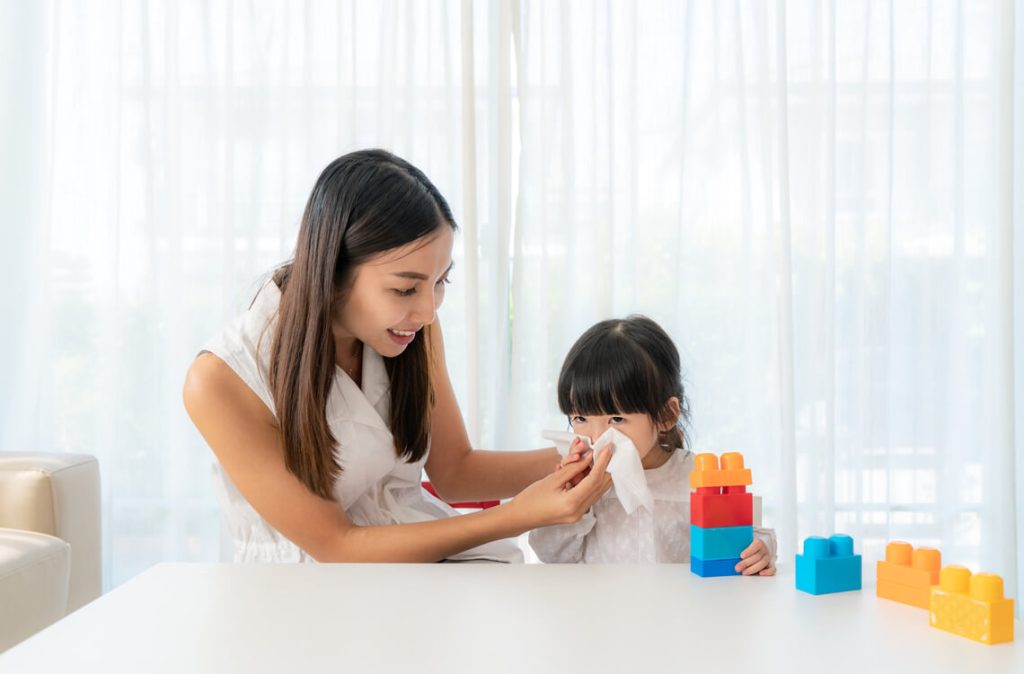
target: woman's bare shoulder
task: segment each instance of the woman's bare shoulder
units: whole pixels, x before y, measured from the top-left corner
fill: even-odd
[[[263,402],[225,361],[211,352],[206,351],[199,354],[187,371],[183,391],[183,399],[187,410],[194,421],[206,409],[228,406],[253,417],[274,424],[274,417]]]

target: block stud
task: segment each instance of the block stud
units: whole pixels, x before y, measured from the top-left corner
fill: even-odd
[[[966,567],[956,565],[952,565],[941,568],[940,577],[940,589],[946,592],[965,593],[969,592],[969,585],[971,573]]]
[[[818,536],[812,536],[805,539],[804,544],[804,550],[803,554],[807,557],[812,558],[826,558],[830,556],[830,548],[828,539]]]
[[[921,547],[913,550],[912,561],[912,568],[930,572],[938,572],[941,568],[941,554],[939,550],[931,547]]]
[[[909,566],[912,560],[912,547],[909,543],[901,541],[892,541],[886,547],[886,561],[900,565]]]
[[[714,470],[718,470],[719,466],[718,456],[713,453],[699,453],[694,460],[695,471]]]
[[[1001,577],[995,574],[989,573],[977,573],[970,576],[969,587],[970,598],[980,601],[989,602],[1001,601],[1004,598],[1003,589],[1003,581]]]
[[[851,536],[843,534],[835,534],[829,538],[829,554],[833,557],[840,557],[853,555],[853,540]]]
[[[742,454],[737,452],[728,452],[721,455],[722,470],[740,470],[744,469],[744,462]]]

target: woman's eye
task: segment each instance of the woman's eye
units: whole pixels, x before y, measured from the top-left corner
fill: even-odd
[[[436,284],[438,286],[447,285],[451,283],[451,279],[447,277],[446,277],[439,279]]]
[[[610,419],[610,423],[615,424],[620,424],[625,422],[625,418],[624,418],[620,416],[612,416]]]
[[[416,290],[415,286],[407,289],[394,289],[394,292],[398,295],[402,297],[407,297],[415,294]]]

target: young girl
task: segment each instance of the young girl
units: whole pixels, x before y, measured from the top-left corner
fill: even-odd
[[[690,412],[681,379],[679,354],[667,333],[651,319],[638,315],[625,319],[605,320],[593,326],[573,345],[563,365],[558,382],[558,400],[561,411],[569,417],[573,433],[596,443],[612,427],[620,433],[614,451],[636,450],[649,493],[648,506],[632,507],[639,500],[631,493],[629,502],[615,491],[621,487],[611,466],[614,488],[597,501],[578,523],[540,528],[531,532],[528,540],[541,561],[549,563],[690,562],[689,477],[694,464],[684,431]],[[755,528],[754,542],[742,553],[737,569],[745,575],[773,575],[776,540],[772,530]],[[581,460],[590,460],[592,451],[577,437],[557,470]]]

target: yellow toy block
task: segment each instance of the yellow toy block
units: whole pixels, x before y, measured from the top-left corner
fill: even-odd
[[[1003,597],[1003,582],[1000,576],[988,573],[972,574],[967,568],[960,566],[947,566],[941,569],[939,586],[931,588],[930,607],[930,625],[985,644],[994,644],[1012,641],[1014,637],[1014,601]]]
[[[941,553],[937,549],[926,547],[915,549],[908,543],[900,541],[892,541],[886,546],[886,559],[877,562],[877,573],[876,596],[925,609],[930,609],[930,587],[939,583],[941,563]]]
[[[744,468],[743,454],[735,452],[728,452],[721,455],[721,469],[719,465],[719,459],[714,453],[700,453],[695,458],[695,467],[690,476],[690,487],[695,489],[740,486],[752,485],[752,477],[750,469]]]

